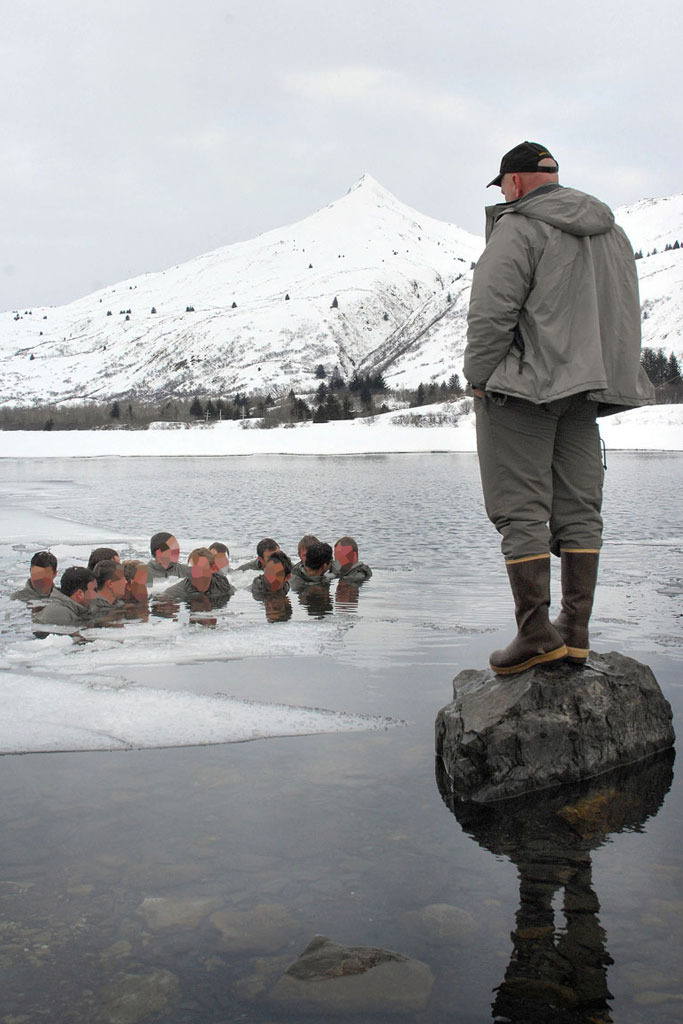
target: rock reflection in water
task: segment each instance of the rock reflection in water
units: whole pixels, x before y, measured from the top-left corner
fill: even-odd
[[[607,938],[598,918],[600,904],[592,882],[591,853],[615,833],[636,830],[657,813],[672,782],[674,754],[671,750],[577,786],[556,788],[520,798],[485,805],[461,802],[454,797],[440,759],[436,761],[437,783],[443,799],[462,827],[483,848],[498,856],[504,855],[517,866],[520,883],[520,903],[512,936],[513,950],[503,981],[496,992],[491,1019],[502,1024],[609,1024],[612,1020],[606,968],[613,962],[607,948]],[[564,927],[556,928],[553,902],[557,893],[563,893]]]

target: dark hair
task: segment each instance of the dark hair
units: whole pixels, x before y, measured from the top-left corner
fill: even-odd
[[[87,568],[73,566],[66,569],[61,576],[60,589],[68,598],[79,589],[85,591],[91,581],[96,579],[94,573]]]
[[[105,560],[112,560],[119,557],[118,552],[111,548],[105,547],[101,547],[93,550],[90,555],[88,563],[88,568],[92,571],[99,562]]]
[[[105,582],[112,580],[117,578],[119,569],[123,574],[123,568],[121,564],[109,559],[102,559],[96,565],[93,571],[96,581],[98,591],[102,588]]]
[[[335,542],[335,547],[340,546],[350,546],[355,553],[358,554],[358,546],[354,538],[348,536],[344,536]]]
[[[318,569],[332,561],[333,553],[331,546],[323,542],[319,542],[308,547],[306,551],[304,562],[306,567],[312,569]]]
[[[214,542],[209,545],[209,549],[217,553],[221,553],[229,555],[229,550],[227,546],[221,542]]]
[[[157,533],[151,537],[150,544],[151,555],[155,558],[157,550],[167,551],[168,547],[167,541],[174,535],[164,531]]]
[[[57,571],[57,558],[50,552],[42,550],[34,554],[29,565],[32,567],[37,566],[37,567],[50,568],[55,572]]]
[[[276,550],[280,547],[277,542],[271,538],[263,538],[257,545],[256,551],[259,558],[262,559],[266,550]]]
[[[291,575],[292,569],[292,562],[288,555],[282,551],[276,551],[269,557],[268,562],[274,561],[282,564],[285,570],[286,575]]]

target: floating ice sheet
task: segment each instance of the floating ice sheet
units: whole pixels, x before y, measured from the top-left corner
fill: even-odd
[[[127,749],[220,744],[267,738],[353,731],[378,730],[401,724],[397,720],[321,709],[247,701],[220,695],[209,697],[186,692],[174,692],[100,680],[79,682],[5,672],[0,674],[0,754],[16,753]]]
[[[43,671],[49,667],[51,674],[67,676],[135,666],[180,665],[211,661],[229,661],[237,658],[294,656],[332,650],[340,644],[345,623],[337,623],[331,618],[321,622],[288,622],[285,629],[271,629],[265,651],[263,637],[266,626],[235,617],[221,620],[220,629],[208,629],[188,625],[186,611],[182,608],[178,620],[151,618],[147,623],[129,622],[121,629],[82,628],[81,633],[90,642],[85,645],[76,644],[70,635],[50,634],[40,641],[33,636],[0,644],[0,668],[25,669]]]
[[[73,542],[84,545],[110,544],[118,540],[121,535],[115,532],[61,517],[55,516],[20,505],[3,503],[0,509],[0,534],[4,544],[26,543],[36,550],[42,547],[51,547],[56,543],[66,544]]]

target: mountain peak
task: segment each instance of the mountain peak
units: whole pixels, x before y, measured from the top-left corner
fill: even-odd
[[[398,202],[396,197],[370,174],[366,172],[347,190],[347,196],[357,193],[366,198],[370,198],[374,200],[387,201],[394,203]]]

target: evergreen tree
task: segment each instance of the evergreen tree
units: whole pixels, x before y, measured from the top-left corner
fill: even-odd
[[[118,401],[115,400],[111,408],[110,413],[110,417],[117,420],[120,419],[120,407]]]
[[[460,380],[458,373],[453,373],[448,381],[448,388],[451,393],[457,396],[461,396],[464,392]]]
[[[292,407],[292,419],[297,422],[304,422],[311,418],[311,411],[305,400],[296,398]]]
[[[204,415],[204,410],[202,404],[197,396],[195,396],[190,406],[189,411],[190,415],[195,418],[202,418]]]
[[[326,378],[326,372],[325,368],[323,364],[318,364],[316,368],[315,374],[316,378],[321,379]]]
[[[339,420],[344,418],[341,404],[333,394],[329,394],[326,405],[326,412],[328,420]]]
[[[364,383],[360,391],[360,400],[362,405],[366,408],[372,406],[372,392],[370,388],[367,383]]]

